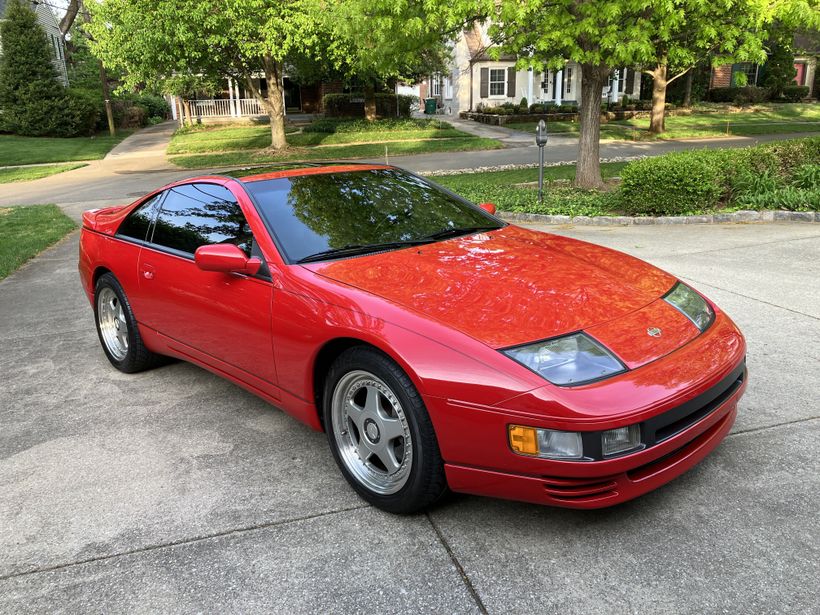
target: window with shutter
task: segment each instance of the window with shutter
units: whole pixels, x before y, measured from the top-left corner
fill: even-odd
[[[489,69],[489,96],[505,96],[505,69],[501,69]]]

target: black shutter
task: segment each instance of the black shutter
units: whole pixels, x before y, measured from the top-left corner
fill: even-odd
[[[625,89],[626,95],[632,97],[633,95],[634,86],[635,70],[631,70],[625,69],[626,73],[627,73],[626,78],[626,82]]]
[[[489,68],[480,68],[480,98],[488,98],[489,94]]]
[[[515,98],[516,94],[516,74],[517,72],[515,67],[509,67],[507,70],[507,96],[510,97]]]

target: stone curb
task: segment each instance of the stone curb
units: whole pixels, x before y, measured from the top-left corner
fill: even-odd
[[[742,210],[734,212],[703,215],[650,217],[608,216],[579,216],[553,215],[499,211],[498,215],[503,219],[512,222],[534,222],[553,225],[564,224],[604,226],[647,225],[695,224],[729,223],[736,222],[774,222],[779,221],[802,222],[820,222],[820,212],[798,212],[775,210],[753,211]]]

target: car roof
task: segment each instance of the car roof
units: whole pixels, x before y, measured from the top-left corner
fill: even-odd
[[[239,168],[222,172],[218,175],[230,177],[245,183],[288,177],[372,170],[389,169],[396,168],[389,165],[342,162],[334,162],[312,163],[300,162],[296,163],[281,163],[267,166]]]

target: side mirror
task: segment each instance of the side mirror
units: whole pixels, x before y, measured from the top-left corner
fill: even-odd
[[[201,270],[228,273],[241,273],[249,275],[255,275],[261,267],[261,260],[256,257],[249,258],[240,248],[232,244],[201,245],[195,252],[195,263]]]
[[[493,215],[496,213],[496,208],[495,204],[491,203],[482,203],[478,205],[482,209]]]

